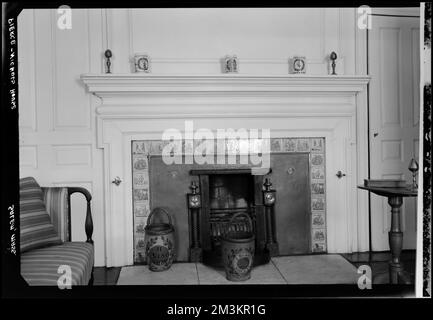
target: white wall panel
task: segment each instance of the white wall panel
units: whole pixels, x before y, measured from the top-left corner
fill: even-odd
[[[221,73],[221,59],[228,54],[236,54],[239,59],[239,73],[288,74],[288,59],[295,55],[305,55],[308,61],[307,72],[313,74],[328,74],[329,57],[330,51],[343,52],[343,31],[352,20],[343,20],[341,9],[305,8],[268,8],[240,9],[234,8],[202,9],[130,9],[130,34],[132,44],[123,46],[123,50],[130,50],[129,55],[132,56],[136,53],[148,53],[152,61],[152,73]],[[344,73],[344,56],[340,54],[337,69],[340,73]],[[353,62],[354,51],[349,48],[346,52],[352,56],[347,58]],[[347,41],[347,32],[344,45],[353,46],[354,44]],[[119,17],[125,13],[115,12]],[[122,41],[127,42],[126,38]]]
[[[396,28],[381,28],[380,33],[380,56],[381,92],[393,92],[400,93],[400,74],[399,70],[400,58],[400,29]],[[400,126],[401,124],[400,94],[390,95],[381,94],[382,104],[382,126]]]
[[[24,37],[26,41],[20,41],[20,50],[18,58],[18,78],[20,79],[19,84],[19,104],[23,106],[19,116],[19,124],[20,130],[27,131],[35,131],[37,127],[36,120],[36,111],[37,113],[35,90],[35,68],[36,64],[35,57],[35,19],[34,10],[25,10],[18,16],[18,22],[20,26],[18,30],[18,38]],[[24,54],[20,54],[22,50]]]
[[[91,145],[78,146],[76,145],[62,145],[58,146],[53,146],[54,152],[54,166],[92,166],[91,151]]]
[[[19,154],[20,168],[26,167],[28,168],[37,169],[38,165],[37,160],[37,146],[21,146],[19,149]]]
[[[60,29],[56,27],[58,15],[56,11],[52,11],[54,24],[53,31],[53,40],[54,44],[53,63],[54,70],[53,79],[55,79],[55,102],[53,111],[55,121],[54,126],[55,130],[70,129],[90,129],[90,97],[85,91],[79,79],[79,75],[90,71],[90,58],[89,49],[90,45],[89,28],[89,15],[88,10],[75,9],[72,15],[72,29]]]

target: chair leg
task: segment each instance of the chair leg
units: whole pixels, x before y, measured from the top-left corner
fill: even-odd
[[[92,267],[91,277],[89,281],[88,286],[93,286],[94,282],[94,268]]]

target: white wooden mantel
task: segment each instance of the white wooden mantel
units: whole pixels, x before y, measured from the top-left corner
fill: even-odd
[[[339,253],[368,250],[368,202],[367,193],[358,191],[356,187],[368,175],[367,86],[370,76],[330,75],[288,75],[278,76],[231,74],[207,75],[162,75],[138,74],[85,74],[80,77],[89,92],[100,98],[95,108],[97,123],[97,146],[104,149],[104,193],[107,267],[133,264],[133,226],[131,160],[131,140],[161,139],[163,129],[174,128],[184,131],[184,120],[194,120],[194,129],[207,128],[211,130],[233,128],[271,128],[271,137],[325,137],[326,156],[326,208],[328,253]],[[341,169],[347,176],[339,180],[334,174]],[[110,182],[118,175],[123,182],[118,186]]]

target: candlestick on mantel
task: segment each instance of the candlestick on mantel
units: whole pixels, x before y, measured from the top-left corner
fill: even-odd
[[[332,60],[332,71],[331,75],[337,75],[335,71],[336,65],[335,61],[337,58],[337,54],[334,52],[333,51],[330,55],[330,59]]]
[[[105,52],[105,56],[107,60],[106,61],[106,66],[107,68],[106,73],[111,73],[111,62],[110,58],[112,57],[112,53],[111,50],[107,49]]]

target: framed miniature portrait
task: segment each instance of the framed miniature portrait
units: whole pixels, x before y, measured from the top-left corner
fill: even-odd
[[[134,57],[135,72],[146,72],[146,73],[150,72],[150,59],[148,55],[146,54],[136,54]]]
[[[238,59],[236,55],[232,56],[226,56],[223,60],[223,72],[226,73],[238,73]]]

